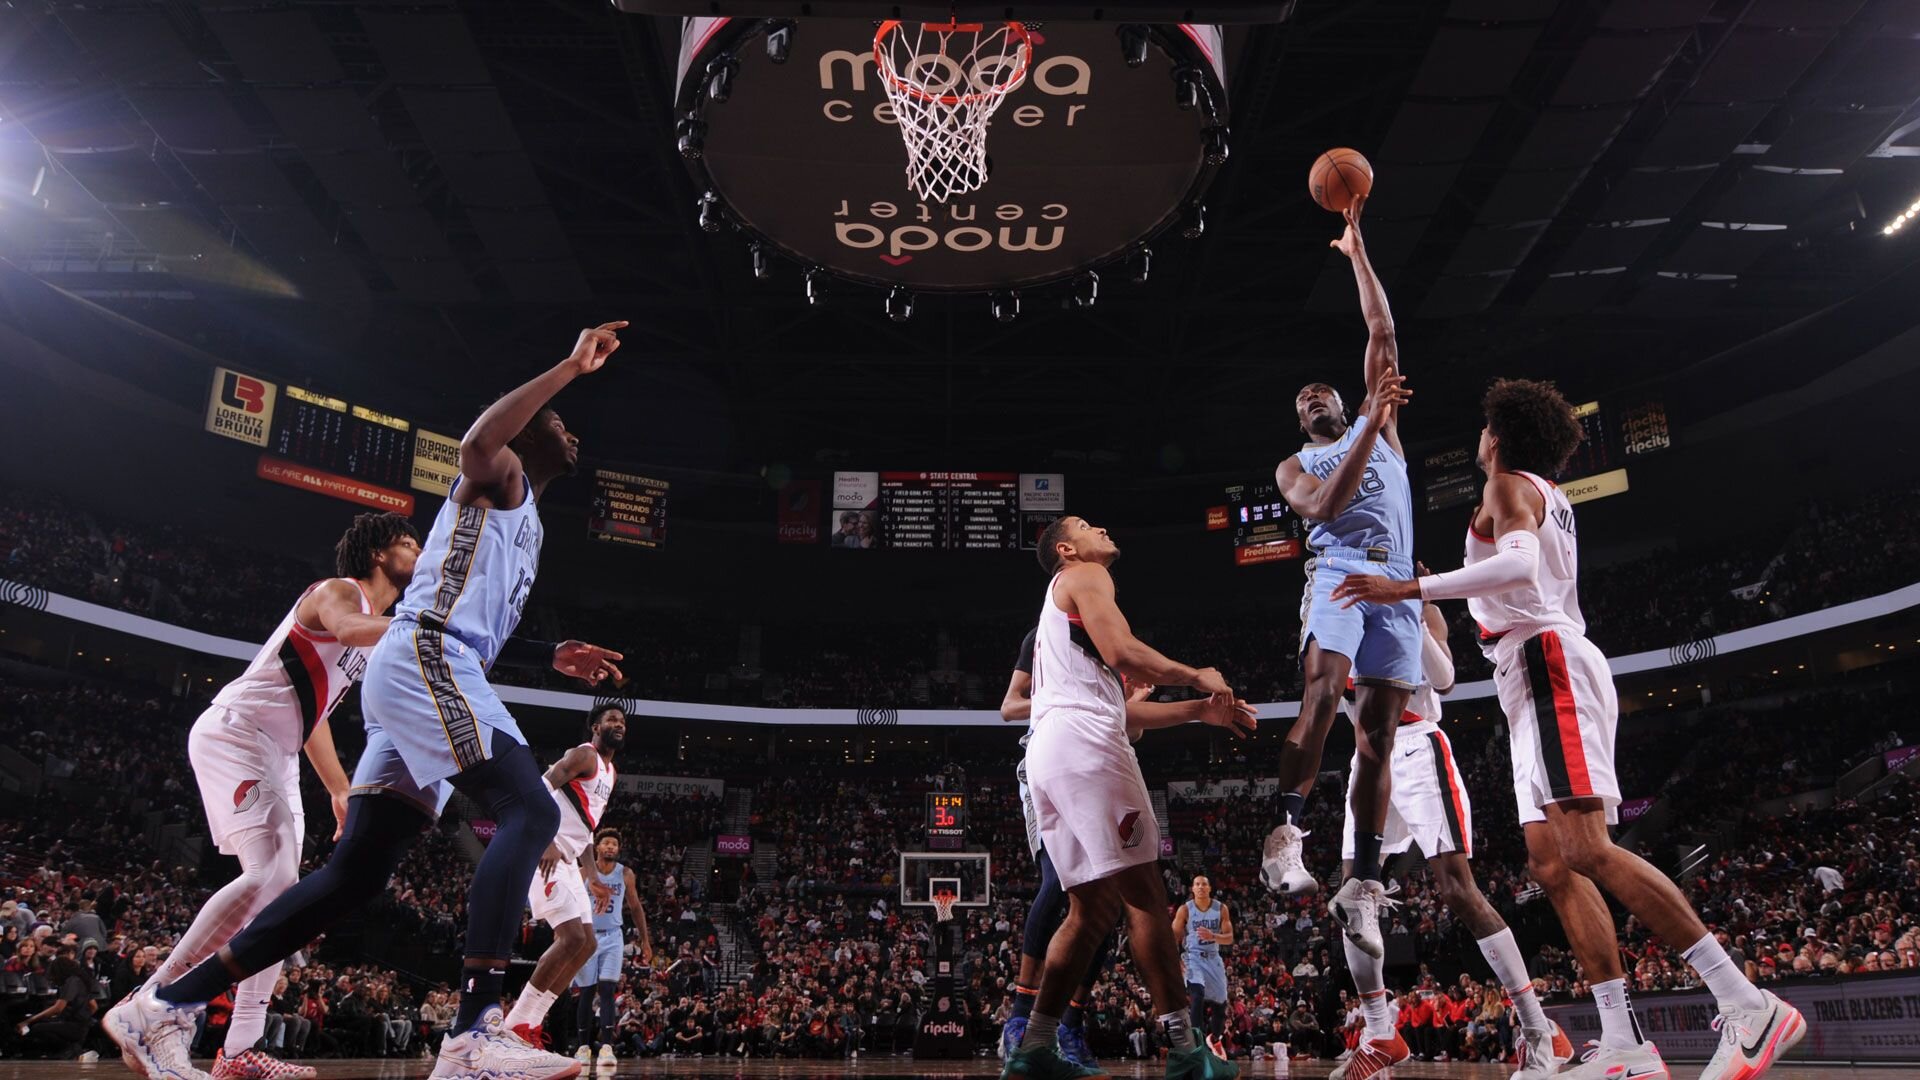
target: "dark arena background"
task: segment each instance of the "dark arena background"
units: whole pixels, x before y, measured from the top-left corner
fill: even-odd
[[[1219,0],[864,4],[859,0],[16,0],[0,5],[0,1078],[1225,1076],[1502,1080],[1527,1067],[1522,1006],[1538,1000],[1573,1054],[1525,1076],[1604,1075],[1583,1060],[1628,994],[1647,1069],[1608,1080],[1920,1075],[1920,5],[1911,0]],[[1357,567],[1458,568],[1487,528],[1483,397],[1496,379],[1536,380],[1563,396],[1582,437],[1538,489],[1514,482],[1577,553],[1585,637],[1607,657],[1618,724],[1598,696],[1438,601],[1454,685],[1438,702],[1445,819],[1493,913],[1511,929],[1531,989],[1495,974],[1424,853],[1386,854],[1379,929],[1392,1036],[1369,1030],[1335,911],[1350,767],[1378,748],[1334,720],[1317,767],[1299,764],[1321,707],[1302,674],[1310,578],[1341,577],[1276,472],[1310,426],[1370,405],[1369,360],[1388,350],[1413,396],[1392,413],[1405,465],[1355,489],[1353,505],[1400,497],[1398,538]],[[1027,933],[1040,882],[1017,772],[1049,657],[1116,696],[1152,672],[1211,668],[1258,715],[1250,737],[1216,723],[1177,722],[1098,751],[1137,771],[1145,797],[1113,823],[1145,888],[1071,1030],[1100,1072],[1052,1072],[1055,1050],[1021,1048],[1052,921]],[[1014,671],[1049,575],[1054,524],[1104,528],[1129,631],[1040,620],[1042,671]],[[397,610],[316,614],[357,514],[404,516],[426,546]],[[1199,919],[1192,882],[1231,914],[1223,1003],[1188,1016],[1150,994],[1159,921]],[[1611,845],[1529,825],[1513,791],[1541,755],[1575,796],[1609,759],[1618,785]],[[1563,926],[1569,866],[1599,882],[1624,988],[1577,957]],[[287,960],[262,1018],[223,964],[264,934]],[[525,909],[584,858],[597,931]],[[1296,823],[1311,895],[1270,891],[1262,844]],[[1228,700],[1160,678],[1139,714],[1192,720]],[[1776,997],[1790,1040],[1753,1058],[1767,1013],[1721,1015],[1727,988]],[[1072,772],[1034,781],[1061,810],[1098,814],[1110,792]],[[1707,951],[1650,925],[1646,897],[1681,898],[1706,928]],[[1355,258],[1334,247],[1345,186],[1365,186]],[[429,827],[421,763],[445,758],[451,798]],[[334,794],[388,823],[335,840]],[[282,869],[221,853],[230,818]],[[502,624],[538,656],[530,666],[474,632]],[[296,754],[324,709],[337,759]],[[888,35],[942,24],[896,69]],[[908,143],[956,190],[923,195]],[[1323,380],[1342,397],[1333,413],[1297,403]],[[1391,313],[1361,301],[1369,262]]]

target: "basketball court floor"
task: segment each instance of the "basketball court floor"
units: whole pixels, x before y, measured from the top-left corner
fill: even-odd
[[[935,1080],[998,1077],[1001,1065],[995,1060],[920,1062],[904,1056],[883,1056],[850,1062],[793,1060],[778,1061],[694,1058],[627,1060],[614,1073],[600,1072],[597,1077],[645,1078],[672,1077],[688,1080],[807,1080],[844,1077],[865,1080]],[[314,1061],[322,1080],[416,1080],[430,1073],[432,1061],[423,1058],[410,1060],[346,1059]],[[0,1080],[51,1080],[76,1076],[114,1078],[131,1076],[117,1060],[104,1060],[94,1065],[36,1061],[0,1061]],[[1920,1066],[1787,1065],[1770,1069],[1767,1080],[1842,1080],[1856,1076],[1878,1080],[1920,1076]],[[1512,1071],[1507,1067],[1488,1064],[1415,1063],[1393,1070],[1394,1080],[1506,1080]],[[1263,1080],[1279,1075],[1298,1080],[1321,1080],[1332,1068],[1331,1062],[1295,1060],[1287,1073],[1276,1074],[1271,1063],[1241,1064],[1241,1076]],[[1159,1063],[1123,1062],[1107,1064],[1114,1078],[1153,1080],[1165,1075]],[[1693,1080],[1701,1063],[1674,1063],[1672,1080]],[[582,1078],[597,1076],[590,1070]]]

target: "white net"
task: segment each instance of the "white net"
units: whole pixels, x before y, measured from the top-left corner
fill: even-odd
[[[934,24],[887,19],[875,34],[875,60],[908,154],[906,173],[909,185],[921,198],[940,202],[979,189],[988,179],[986,142],[989,120],[1008,94],[1026,80],[1035,38],[1020,22]]]
[[[933,894],[932,901],[936,914],[936,923],[943,923],[952,919],[957,896],[951,893],[941,892]]]

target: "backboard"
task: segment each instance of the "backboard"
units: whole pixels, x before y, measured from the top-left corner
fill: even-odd
[[[991,857],[984,852],[904,852],[900,855],[899,889],[899,905],[903,908],[931,909],[933,892],[944,888],[957,893],[956,908],[985,908],[991,901]]]

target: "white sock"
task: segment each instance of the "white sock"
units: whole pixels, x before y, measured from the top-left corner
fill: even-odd
[[[1483,955],[1518,1011],[1522,1029],[1532,1031],[1548,1031],[1550,1024],[1540,1005],[1526,970],[1525,962],[1510,928],[1504,927],[1495,934],[1479,939],[1477,943]]]
[[[1021,1051],[1055,1047],[1060,1018],[1056,1016],[1048,1016],[1036,1010],[1030,1014],[1027,1028],[1020,1047]]]
[[[1602,1027],[1601,1044],[1606,1047],[1625,1049],[1639,1046],[1644,1040],[1636,1019],[1633,1015],[1625,984],[1625,978],[1591,984]]]
[[[1393,1034],[1387,997],[1384,991],[1384,960],[1368,956],[1343,935],[1341,941],[1355,987],[1361,994],[1363,1011],[1366,1021],[1366,1035],[1370,1038],[1388,1038]]]
[[[1157,1016],[1156,1022],[1171,1049],[1176,1051],[1193,1049],[1197,1045],[1191,1025],[1190,1010],[1182,1009]]]
[[[231,1058],[252,1048],[263,1037],[266,1027],[266,1017],[273,987],[279,978],[283,964],[276,964],[249,977],[240,983],[235,994],[229,1029],[225,1041],[226,1057]]]
[[[1683,952],[1684,959],[1699,973],[1719,1004],[1749,1009],[1764,1008],[1765,1000],[1761,993],[1732,961],[1710,932]]]
[[[503,1025],[509,1031],[521,1024],[536,1027],[542,1026],[557,997],[557,992],[539,990],[529,984],[514,1004]]]

